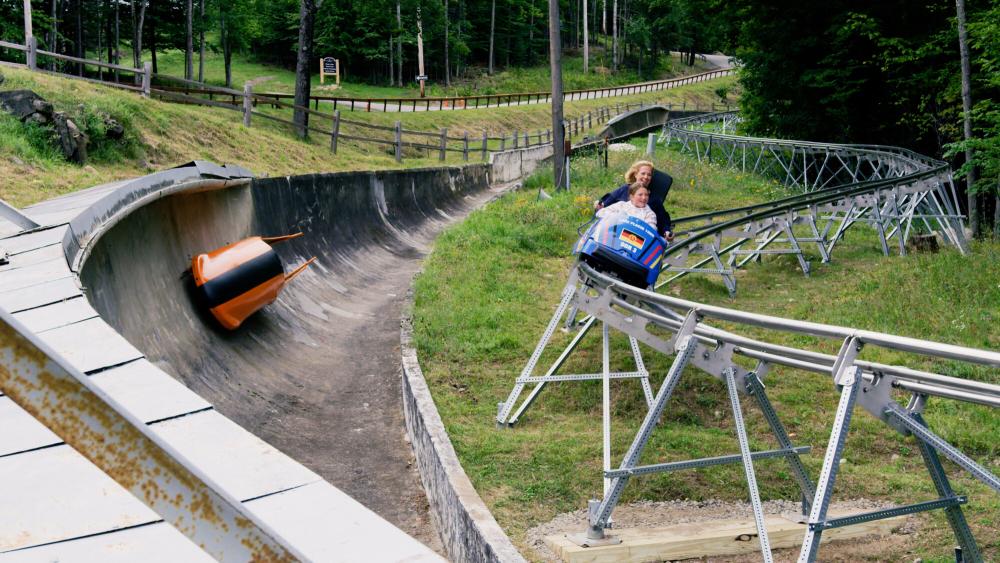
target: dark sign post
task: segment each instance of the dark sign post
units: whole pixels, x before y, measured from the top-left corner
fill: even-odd
[[[320,59],[320,74],[321,84],[325,83],[325,77],[328,75],[335,75],[337,85],[340,85],[340,69],[339,60],[332,57],[324,57]]]

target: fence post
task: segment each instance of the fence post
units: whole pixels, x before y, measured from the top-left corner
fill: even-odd
[[[32,35],[27,38],[26,45],[27,49],[26,54],[26,61],[27,65],[30,70],[37,70],[37,38]]]
[[[337,146],[339,133],[340,119],[340,111],[335,109],[331,137],[331,150],[335,155],[337,151]]]
[[[143,66],[142,85],[142,96],[148,98],[150,95],[151,82],[152,74],[152,66],[151,62],[146,61]]]
[[[447,133],[447,128],[442,128],[440,133],[439,150],[439,161],[445,161],[446,157]]]
[[[519,142],[518,135],[518,131],[515,129],[513,133],[513,148],[518,148],[518,140]]]
[[[484,129],[482,133],[482,157],[485,162],[488,158],[488,139],[486,130]]]
[[[588,125],[587,124],[588,129],[592,128],[593,127],[592,120],[592,112],[588,111],[587,115],[587,119]]]
[[[500,149],[499,149],[501,152],[505,150],[506,140],[506,139],[505,135],[502,135],[500,139]]]
[[[530,147],[530,133],[526,130],[524,133],[524,146],[526,147]]]
[[[463,138],[463,160],[467,162],[469,158],[469,138],[468,131],[465,131]]]
[[[654,133],[649,133],[647,139],[646,155],[653,155],[655,146],[656,134]]]
[[[395,125],[395,159],[397,163],[402,162],[402,139],[401,122],[396,120]]]
[[[251,123],[252,101],[252,85],[250,82],[246,82],[244,86],[243,105],[243,126],[249,128]]]

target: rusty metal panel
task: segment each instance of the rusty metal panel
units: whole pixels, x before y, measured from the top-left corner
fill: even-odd
[[[126,409],[147,423],[211,408],[209,403],[182,384],[146,360],[141,359],[115,368],[97,373],[91,376],[91,381],[121,404]]]
[[[36,333],[75,323],[98,316],[98,314],[84,297],[80,296],[74,298],[16,313],[14,316],[30,330]]]
[[[160,517],[74,450],[66,446],[58,446],[31,452],[0,458],[0,508],[0,552],[94,534],[155,521]]]
[[[209,409],[212,405],[145,360],[138,360],[121,367],[101,372],[90,377],[91,381],[118,401],[127,410],[144,422],[150,423]],[[62,443],[61,439],[5,396],[0,396],[0,457]]]
[[[84,535],[56,528],[106,528],[119,528],[163,518],[217,559],[290,561],[302,559],[297,550],[212,481],[195,463],[150,429],[10,315],[0,309],[0,386],[12,400],[74,447],[58,446],[0,459],[0,550],[52,541]],[[73,451],[79,451],[101,469],[79,462],[75,471],[65,470],[73,461]],[[62,455],[66,459],[45,463],[43,458]],[[95,494],[100,496],[82,504],[79,499]],[[38,502],[37,494],[47,495],[48,503]],[[227,457],[226,450],[216,450],[217,457]],[[86,476],[88,483],[76,481]]]
[[[5,563],[49,563],[57,561],[77,562],[126,563],[140,562],[145,563],[210,563],[213,559],[170,525],[159,523],[121,530],[66,542],[60,542],[5,554],[1,557]]]
[[[102,319],[98,317],[40,333],[38,337],[51,346],[75,367],[84,372],[119,365],[143,357],[143,354],[120,335]]]
[[[14,403],[9,397],[3,396],[0,400],[0,457],[6,456],[32,449],[62,442],[59,438],[20,407]]]
[[[68,227],[64,226],[60,226],[11,237],[0,239],[0,246],[13,255],[61,243]]]
[[[74,277],[68,275],[65,277],[52,280],[33,286],[7,291],[0,287],[0,309],[13,313],[57,302],[81,295],[81,292]]]
[[[444,562],[443,558],[418,541],[397,528],[329,483],[321,481],[303,487],[247,502],[245,506],[295,545],[306,558],[315,561],[425,561]]]
[[[244,500],[300,486],[321,480],[319,476],[216,411],[210,410],[152,425],[150,429],[201,470],[212,481],[233,497]]]

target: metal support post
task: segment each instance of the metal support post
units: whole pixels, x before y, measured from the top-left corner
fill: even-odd
[[[982,556],[962,511],[960,506],[956,504],[945,508],[945,514],[950,525],[962,550],[963,560],[979,563],[983,560]],[[943,499],[956,497],[934,447],[918,437],[917,441],[926,466],[939,496]],[[916,423],[922,426],[927,426],[921,415],[913,412],[911,416]]]
[[[549,369],[543,377],[547,378],[553,375],[562,365],[596,321],[596,318],[591,316],[584,323],[580,330]],[[535,400],[546,384],[545,380],[538,382],[507,422],[510,427],[516,424],[520,417]]]
[[[602,322],[602,438],[603,472],[611,470],[611,438],[610,433],[611,429],[610,394],[610,354],[609,329],[606,322]],[[603,480],[603,495],[607,496],[610,485],[610,479],[606,477]]]
[[[784,221],[784,231],[789,243],[793,250],[797,258],[804,275],[809,277],[810,271],[810,267],[809,262],[805,259],[800,246],[792,230],[792,219],[790,218]]]
[[[808,528],[803,541],[798,561],[802,563],[812,563],[816,558],[839,465],[840,458],[845,444],[854,407],[858,392],[858,384],[861,377],[861,370],[855,366],[851,365],[841,368],[838,383],[841,387],[841,394],[832,430],[808,521]],[[854,339],[849,339],[850,344]]]
[[[777,415],[766,394],[765,388],[762,382],[755,372],[751,372],[745,377],[747,392],[755,398],[781,449],[788,450],[794,449],[786,430]],[[789,454],[784,457],[789,464],[791,471],[799,486],[802,496],[802,515],[808,515],[811,507],[812,500],[815,495],[815,487],[798,454]]]
[[[699,345],[693,334],[698,321],[697,311],[691,311],[676,335],[676,355],[673,363],[659,390],[653,408],[648,411],[640,428],[622,462],[620,469],[633,468],[640,458],[654,427],[679,380],[682,373]],[[591,512],[586,537],[592,539],[603,539],[605,527],[616,504],[628,480],[627,475],[612,479],[610,490],[605,494],[603,499]]]
[[[746,479],[762,554],[765,563],[771,563],[773,559],[769,543],[760,496],[755,476],[748,440],[741,409],[734,368],[730,367],[724,370],[724,374],[734,417],[734,424],[739,444]]]
[[[574,270],[562,293],[562,298],[528,362],[521,374],[521,378],[530,376],[564,313],[572,300],[576,290],[577,275]],[[513,406],[524,387],[525,383],[516,383],[505,403],[500,403],[497,419],[498,426],[504,424]]]

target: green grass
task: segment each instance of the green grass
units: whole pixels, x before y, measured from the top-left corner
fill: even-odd
[[[0,173],[6,178],[0,197],[18,207],[93,185],[144,174],[197,159],[239,164],[261,175],[300,174],[318,172],[428,166],[439,166],[436,151],[405,149],[403,164],[395,163],[391,146],[341,140],[336,156],[329,152],[329,137],[315,133],[305,143],[297,138],[289,126],[255,116],[249,129],[242,127],[242,115],[237,111],[167,103],[142,98],[133,93],[84,82],[16,69],[4,69],[4,89],[29,88],[54,104],[56,109],[78,118],[92,138],[91,158],[85,167],[69,163],[48,146],[43,130],[28,128],[8,119],[0,124]],[[550,106],[540,105],[477,110],[385,114],[378,112],[344,112],[343,119],[390,127],[399,119],[405,129],[437,133],[444,126],[454,138],[468,131],[473,152],[484,130],[491,136],[529,130],[533,132],[551,127]],[[675,89],[620,98],[615,102],[712,103],[715,80]],[[125,125],[126,137],[122,142],[104,139],[102,115],[110,116]],[[569,119],[614,102],[610,100],[587,100],[565,104]],[[391,132],[374,133],[371,129],[343,123],[342,134],[391,139]],[[291,112],[258,106],[256,110],[290,120]],[[314,116],[310,125],[329,131],[330,121]],[[462,155],[450,152],[446,164],[462,164]],[[428,142],[427,138],[405,136],[403,140]],[[476,163],[481,157],[474,151],[469,160]],[[451,142],[451,149],[461,144]],[[731,78],[718,83],[731,83]]]
[[[565,511],[580,509],[601,492],[600,389],[599,382],[550,384],[514,430],[495,429],[496,403],[505,399],[553,311],[573,260],[568,252],[594,198],[622,182],[618,176],[636,156],[613,156],[609,172],[590,159],[575,160],[573,191],[553,194],[549,172],[528,179],[522,191],[507,195],[441,236],[416,283],[414,325],[422,366],[463,466],[498,520],[527,555],[524,531]],[[792,257],[769,257],[739,273],[739,296],[731,301],[720,279],[699,276],[686,277],[665,291],[689,299],[792,318],[852,326],[975,347],[1000,348],[1000,243],[976,243],[968,257],[946,249],[937,254],[883,257],[874,234],[859,226],[834,252],[831,264],[821,264],[814,252],[812,276],[804,278]],[[913,443],[861,411],[855,416],[834,498],[876,498],[902,503],[932,499],[936,495]],[[737,452],[724,383],[692,369],[683,379],[643,458],[643,464]],[[816,478],[838,398],[828,377],[775,367],[766,379],[770,396],[796,443],[815,447],[804,463]],[[653,160],[676,178],[667,206],[675,217],[772,199],[781,188],[753,177],[700,166],[672,152],[660,151]],[[997,472],[1000,465],[1000,413],[993,409],[931,398],[927,419],[941,435]],[[643,499],[704,499],[747,500],[741,467],[735,465],[632,479],[621,502]],[[965,511],[988,560],[1000,557],[1000,497],[946,461],[955,489],[971,499]],[[613,382],[613,454],[620,459],[638,427],[646,406],[638,383]],[[942,513],[920,516],[927,524],[902,551],[880,554],[886,560],[947,556],[953,538]],[[998,372],[867,348],[861,357],[1000,383]],[[797,499],[797,489],[781,461],[763,461],[757,468],[763,497]],[[592,334],[569,360],[562,373],[598,372],[600,364],[599,334]],[[836,353],[839,343],[766,331],[738,329],[749,336]],[[745,413],[754,449],[772,448],[765,421],[754,406],[746,402]],[[644,347],[644,356],[657,386],[671,360]],[[620,335],[613,338],[612,365],[628,369],[627,343]],[[571,336],[558,332],[539,366],[547,366]],[[548,201],[536,201],[538,187],[556,196]]]

